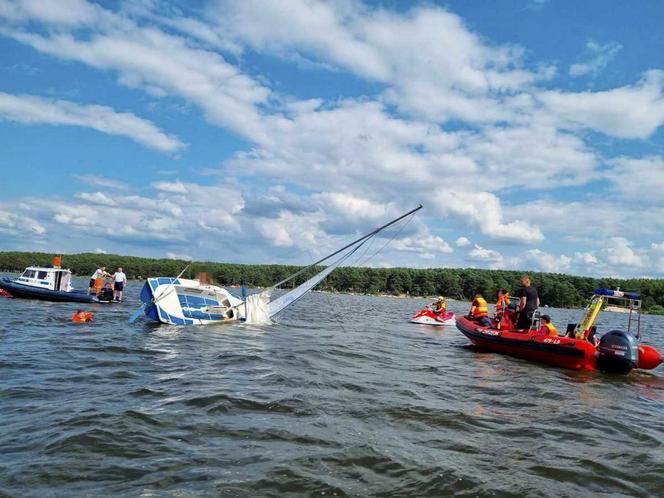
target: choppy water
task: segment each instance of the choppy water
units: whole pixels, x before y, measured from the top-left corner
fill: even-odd
[[[664,369],[622,377],[567,371],[489,353],[476,353],[456,328],[436,329],[406,322],[426,301],[312,293],[282,315],[279,324],[263,327],[236,325],[188,328],[125,323],[137,303],[138,284],[130,284],[128,302],[119,306],[93,305],[97,320],[91,324],[71,324],[68,319],[78,305],[0,298],[0,494],[12,496],[448,496],[664,496]],[[664,319],[646,315],[643,332],[650,343],[664,349]],[[559,326],[578,317],[579,312],[552,309],[550,313]],[[602,323],[622,324],[624,316],[605,313]],[[450,303],[453,311],[466,311],[466,303]]]

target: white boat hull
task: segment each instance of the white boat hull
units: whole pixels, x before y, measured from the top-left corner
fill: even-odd
[[[208,284],[201,284],[198,280],[178,279],[163,277],[147,279],[141,294],[141,298],[145,305],[145,314],[156,321],[176,325],[205,325],[217,323],[233,322],[244,318],[244,302],[222,287]]]

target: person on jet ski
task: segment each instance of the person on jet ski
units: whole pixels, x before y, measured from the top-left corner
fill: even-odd
[[[489,315],[489,311],[488,304],[481,294],[476,294],[474,300],[472,301],[470,310],[468,316],[468,318],[477,322],[481,325],[486,326],[491,326],[492,322],[488,315]]]
[[[439,296],[437,300],[430,305],[431,310],[435,313],[437,314],[444,315],[446,312],[446,301],[445,297],[441,296]]]

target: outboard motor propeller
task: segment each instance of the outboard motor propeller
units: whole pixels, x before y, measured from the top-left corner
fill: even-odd
[[[639,351],[637,339],[630,333],[618,330],[614,330],[607,333],[602,336],[598,345],[599,355],[597,361],[597,368],[604,372],[625,374],[637,367],[639,359]]]

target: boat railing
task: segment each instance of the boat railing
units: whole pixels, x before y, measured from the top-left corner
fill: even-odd
[[[538,332],[541,326],[541,318],[542,314],[539,308],[538,308],[533,311],[533,313],[531,323],[530,328],[529,326],[528,332]]]

